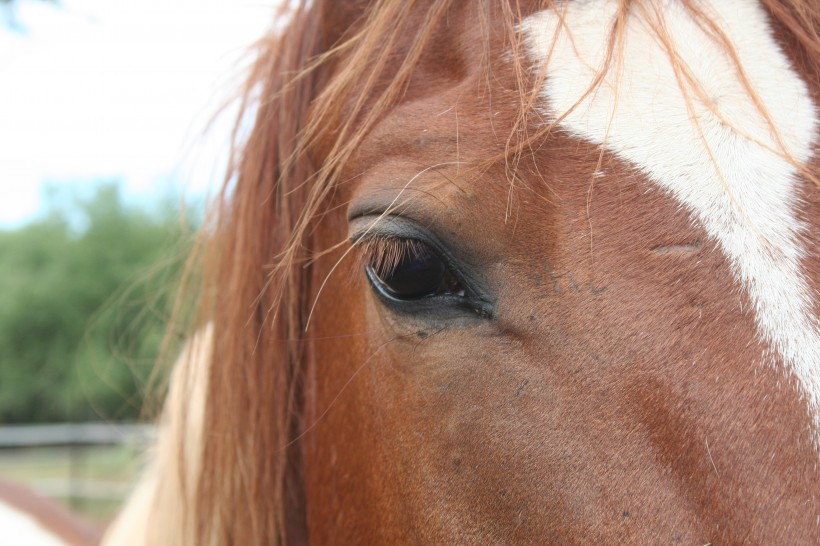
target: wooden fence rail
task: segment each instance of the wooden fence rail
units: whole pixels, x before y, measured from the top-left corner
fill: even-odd
[[[66,424],[8,425],[0,426],[0,448],[47,447],[95,445],[140,444],[150,443],[156,436],[156,426],[145,424],[93,422],[92,423]]]

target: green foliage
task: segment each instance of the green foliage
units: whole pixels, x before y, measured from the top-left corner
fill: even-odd
[[[0,231],[0,423],[135,418],[140,414],[143,384],[153,369],[168,320],[168,311],[193,227],[191,219],[182,221],[177,207],[166,207],[152,214],[124,204],[116,184],[99,185],[92,198],[61,204],[54,195],[48,217],[13,231]],[[75,228],[79,220],[83,228]]]

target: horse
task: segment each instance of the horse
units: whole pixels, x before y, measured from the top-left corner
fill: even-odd
[[[103,544],[638,544],[820,544],[820,379],[818,137],[820,82],[820,6],[809,0],[407,0],[313,0],[283,7],[272,33],[261,41],[242,96],[253,129],[236,134],[232,167],[207,219],[188,279],[190,337],[170,381],[156,454],[140,486],[106,536]]]
[[[72,513],[57,502],[43,497],[23,485],[0,479],[0,544],[9,546],[21,544],[28,546],[92,546],[99,543],[102,533],[90,523]]]

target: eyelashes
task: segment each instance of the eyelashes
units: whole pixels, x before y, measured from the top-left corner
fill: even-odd
[[[403,262],[427,258],[436,253],[426,244],[418,240],[391,236],[377,236],[373,235],[359,241],[361,268],[368,267],[380,278],[390,277]]]

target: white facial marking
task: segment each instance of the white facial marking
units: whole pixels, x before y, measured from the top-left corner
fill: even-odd
[[[666,51],[639,10],[632,9],[626,28],[622,65],[614,64],[602,84],[562,119],[558,126],[575,136],[599,145],[635,166],[651,180],[672,193],[690,211],[729,258],[734,275],[753,303],[758,330],[796,378],[812,417],[815,443],[820,446],[820,321],[812,310],[812,296],[799,265],[805,253],[797,235],[804,228],[795,216],[797,169],[773,150],[780,150],[765,120],[743,86],[734,64],[717,43],[709,39],[684,9],[674,1],[649,5],[647,12],[662,14],[664,25],[681,59],[724,119],[714,114],[689,88],[690,109]],[[789,154],[800,163],[810,159],[818,115],[804,82],[797,75],[772,36],[765,12],[750,0],[716,0],[701,3],[732,43],[748,80],[775,124]],[[557,14],[550,9],[528,17],[521,25],[534,61],[548,62],[542,96],[553,119],[570,110],[592,85],[597,69],[602,66],[618,2],[614,0],[590,0],[563,5],[565,25],[561,30]]]
[[[68,546],[66,543],[40,526],[36,519],[0,501],[0,546],[16,546],[20,545],[33,546]]]

